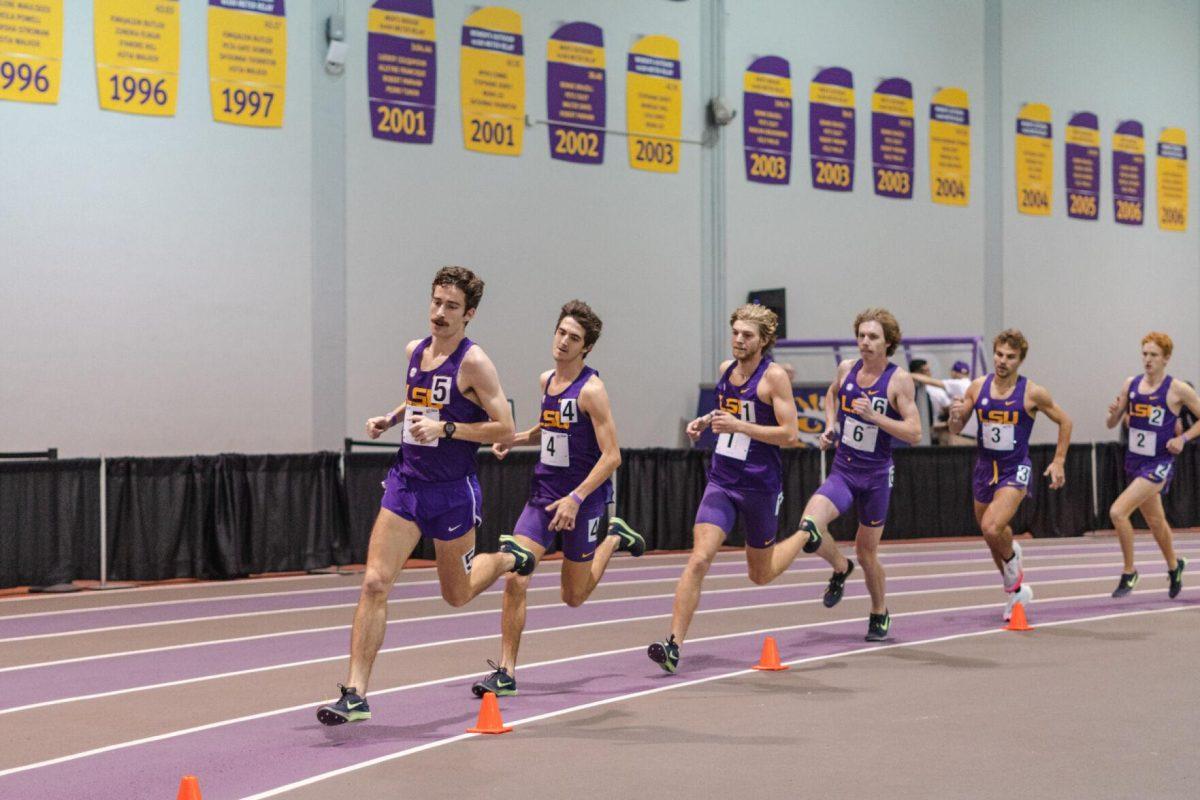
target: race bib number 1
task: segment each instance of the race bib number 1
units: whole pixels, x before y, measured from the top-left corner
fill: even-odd
[[[737,433],[723,433],[719,435],[715,452],[726,457],[742,461],[746,461],[751,438],[747,434]]]

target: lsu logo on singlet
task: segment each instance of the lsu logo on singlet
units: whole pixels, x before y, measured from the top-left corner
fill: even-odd
[[[452,378],[448,376],[434,376],[431,387],[410,386],[407,401],[409,405],[427,408],[440,409],[450,400],[450,390]]]
[[[737,397],[719,397],[718,398],[720,410],[746,421],[755,422],[755,406],[753,402],[747,402]]]
[[[564,430],[569,430],[572,423],[579,421],[577,398],[567,398],[560,401],[558,410],[552,409],[543,409],[540,424],[542,428],[554,428]]]
[[[980,423],[998,424],[1005,425],[1018,425],[1019,413],[1017,410],[999,410],[997,409],[985,410],[981,408],[976,410],[977,416]]]
[[[1132,403],[1129,407],[1129,413],[1131,417],[1146,419],[1152,425],[1156,426],[1161,425],[1166,412],[1165,407],[1144,403]]]

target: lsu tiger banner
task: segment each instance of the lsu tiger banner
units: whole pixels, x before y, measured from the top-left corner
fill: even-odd
[[[368,12],[367,68],[369,108],[373,138],[405,143],[428,144],[433,141],[436,103],[436,42],[432,0],[377,0]]]
[[[785,185],[790,182],[793,134],[792,92],[789,63],[786,59],[775,56],[767,56],[756,59],[744,74],[743,123],[745,168],[748,181],[768,184]]]
[[[43,0],[33,3],[22,0],[0,0],[0,100],[47,104],[57,104],[60,85],[64,21],[62,0]]]
[[[1051,111],[1047,104],[1031,103],[1023,106],[1016,119],[1015,156],[1017,196],[1017,206],[1020,213],[1034,215],[1050,215],[1052,198],[1052,171],[1053,165]]]
[[[1065,141],[1066,192],[1069,218],[1098,220],[1100,176],[1100,136],[1097,116],[1089,111],[1073,114],[1066,128]]]
[[[174,116],[179,79],[180,29],[178,0],[94,0],[94,33],[97,83],[101,109],[148,116]]]
[[[821,70],[810,83],[809,112],[809,132],[811,175],[814,188],[831,191],[848,192],[852,190],[855,152],[855,103],[852,72],[844,68],[834,67]]]
[[[547,98],[549,142],[551,158],[578,164],[603,164],[606,120],[606,66],[602,28],[590,23],[574,22],[562,26],[552,34],[547,45]]]
[[[210,97],[214,121],[254,127],[282,127],[284,116],[287,67],[287,32],[284,0],[209,0],[208,19],[208,54]]]
[[[631,48],[628,54],[626,80],[626,98],[629,159],[631,168],[652,172],[675,173],[679,171],[682,124],[682,82],[679,44],[674,38],[659,35],[641,37]]]
[[[1188,196],[1188,176],[1186,134],[1182,128],[1166,128],[1161,133],[1157,148],[1157,190],[1159,226],[1164,230],[1185,232],[1187,226]]]
[[[467,150],[494,155],[518,156],[522,153],[525,115],[525,67],[521,17],[519,13],[503,7],[494,6],[481,9],[468,16],[462,27],[460,73],[460,99],[462,111],[464,145]]]
[[[1119,124],[1114,132],[1112,160],[1114,213],[1116,223],[1127,225],[1142,225],[1144,220],[1145,190],[1145,144],[1142,124],[1135,120],[1126,120]]]
[[[970,153],[970,121],[968,95],[966,91],[956,87],[948,87],[936,91],[930,106],[929,134],[930,180],[931,200],[936,204],[964,206],[969,205],[971,168]]]
[[[911,82],[902,78],[891,78],[880,82],[872,98],[872,156],[874,175],[874,191],[878,196],[901,199],[911,199],[913,194],[914,160],[914,108]]]

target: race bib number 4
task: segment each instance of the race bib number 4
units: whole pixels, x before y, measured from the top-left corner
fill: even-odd
[[[568,434],[541,430],[541,451],[540,462],[548,466],[561,467],[569,467],[569,441]]]
[[[876,447],[879,429],[877,426],[862,423],[851,417],[847,416],[844,422],[841,439],[842,444],[857,450],[868,452],[873,452]]]
[[[1000,451],[1013,451],[1015,446],[1015,426],[1008,424],[1001,424],[983,423],[982,440],[985,449]]]
[[[1157,432],[1134,429],[1129,432],[1129,450],[1134,453],[1147,456],[1153,456],[1157,454]]]
[[[412,427],[418,419],[424,417],[434,421],[440,421],[440,409],[409,405],[406,409],[403,432],[403,443],[427,447],[437,447],[440,440],[436,438],[429,442],[418,442],[412,435]]]

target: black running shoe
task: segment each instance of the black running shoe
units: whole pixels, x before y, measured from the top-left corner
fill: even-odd
[[[800,531],[806,535],[807,539],[802,548],[805,553],[810,554],[815,553],[820,547],[823,537],[817,529],[815,522],[809,516],[801,520]]]
[[[1136,570],[1130,573],[1123,573],[1120,578],[1117,588],[1112,593],[1112,598],[1119,598],[1128,595],[1138,583],[1139,575]]]
[[[1188,562],[1186,558],[1181,557],[1177,559],[1176,567],[1169,572],[1170,583],[1169,592],[1169,597],[1173,599],[1179,594],[1182,588],[1182,575]]]
[[[519,575],[526,576],[532,574],[537,565],[537,561],[532,551],[518,544],[512,536],[500,536],[500,551],[509,553],[515,557],[515,564],[509,571],[514,572]]]
[[[680,656],[680,649],[673,634],[667,640],[652,643],[648,648],[647,653],[648,657],[657,664],[665,671],[672,674],[676,672]]]
[[[620,517],[612,516],[608,529],[608,534],[619,537],[618,549],[630,552],[632,556],[639,557],[644,554],[646,547],[645,541],[641,534],[634,530]]]
[[[823,601],[826,608],[832,608],[838,604],[842,598],[846,579],[851,575],[854,569],[854,562],[848,559],[848,568],[843,572],[834,572],[831,577],[824,595]]]
[[[890,627],[890,614],[887,610],[882,614],[870,614],[869,619],[868,632],[864,640],[870,642],[881,642],[887,640]]]
[[[474,695],[481,699],[484,694],[489,692],[498,696],[512,696],[518,694],[515,679],[508,672],[506,668],[498,665],[493,661],[489,659],[488,664],[494,670],[491,675],[475,683],[471,688]]]
[[[339,684],[341,696],[337,702],[320,707],[317,712],[317,718],[322,724],[330,726],[370,719],[372,715],[366,699],[358,694],[355,687],[349,687]]]

